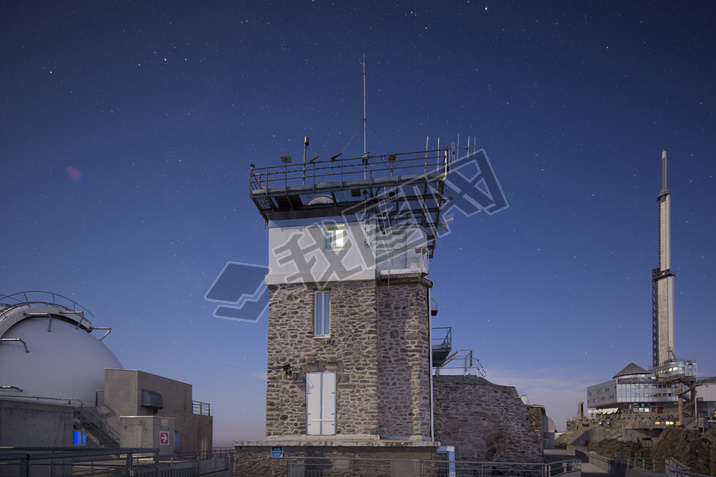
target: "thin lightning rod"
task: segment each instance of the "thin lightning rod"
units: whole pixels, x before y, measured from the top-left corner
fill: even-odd
[[[364,137],[364,156],[367,152],[367,123],[366,100],[366,67],[365,52],[363,55],[363,60],[362,64],[363,68],[363,115]]]

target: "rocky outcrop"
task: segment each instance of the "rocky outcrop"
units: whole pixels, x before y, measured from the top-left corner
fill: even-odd
[[[710,429],[704,434],[697,430],[689,430],[681,428],[670,428],[663,431],[652,447],[651,452],[651,457],[669,457],[688,467],[690,472],[716,476],[716,428]]]

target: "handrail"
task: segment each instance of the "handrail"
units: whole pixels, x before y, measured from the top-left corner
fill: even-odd
[[[83,427],[88,426],[93,427],[99,431],[100,435],[95,437],[104,439],[111,442],[114,445],[118,446],[120,441],[120,434],[108,424],[106,419],[97,406],[87,406],[83,404],[80,407],[80,421]]]
[[[643,470],[662,474],[672,477],[709,477],[705,475],[691,472],[689,468],[672,458],[644,457],[609,457],[598,453],[594,451],[586,451],[586,449],[577,447],[574,451],[580,453],[589,461],[593,463],[592,460],[597,461],[611,473],[615,466],[625,467],[631,469]]]
[[[452,327],[433,327],[432,330],[433,331],[432,344],[433,347],[440,346],[444,345],[450,347],[452,346],[452,337],[451,335]],[[435,333],[435,332],[446,330],[443,335],[443,333]],[[434,335],[438,334],[438,336]]]
[[[473,349],[460,349],[449,355],[441,367],[435,370],[436,375],[441,375],[441,369],[447,370],[450,369],[462,369],[464,375],[472,375],[473,371],[476,371],[482,378],[486,377],[486,371],[477,357],[474,357]],[[456,360],[459,360],[463,362],[462,366],[448,366],[448,364]]]
[[[257,168],[251,167],[249,180],[251,193],[259,192],[266,194],[271,187],[282,187],[286,189],[290,186],[301,186],[306,185],[306,178],[310,178],[313,185],[331,180],[337,181],[342,183],[349,179],[366,181],[372,184],[379,179],[393,179],[398,177],[414,175],[418,177],[428,175],[428,169],[437,174],[445,174],[447,167],[447,160],[450,156],[449,151],[456,148],[449,148],[413,152],[363,156],[359,157],[306,163],[285,164]]]
[[[111,327],[91,327],[91,331],[98,330],[106,331],[106,333],[98,340],[101,341],[105,338],[111,333],[112,329]]]
[[[36,470],[40,470],[49,469],[48,475],[73,475],[75,466],[89,467],[94,468],[96,462],[101,461],[104,475],[113,474],[118,471],[120,475],[159,475],[160,464],[158,448],[102,448],[94,449],[90,448],[62,447],[55,448],[45,447],[1,447],[0,452],[0,462],[3,466],[16,470],[17,475],[36,475]],[[68,466],[72,468],[69,472],[65,471]]]
[[[94,315],[86,308],[70,298],[64,296],[53,292],[36,290],[32,291],[24,291],[0,297],[0,306],[5,305],[6,309],[0,309],[0,317],[11,309],[28,305],[50,305],[63,308],[67,311],[80,314],[80,323],[86,319],[91,325]],[[91,318],[85,318],[86,313]],[[38,295],[37,299],[34,295]]]
[[[211,416],[210,409],[210,403],[207,403],[199,401],[193,400],[192,403],[192,410],[193,414],[208,416]]]
[[[363,475],[381,475],[389,473],[390,466],[394,463],[404,463],[419,470],[420,475],[491,475],[495,472],[501,475],[522,475],[548,477],[556,476],[570,472],[577,472],[581,470],[582,464],[579,459],[572,459],[549,463],[537,462],[464,461],[456,460],[393,459],[350,457],[340,457],[341,463],[344,469],[349,472],[353,469],[360,468]],[[314,456],[288,456],[284,458],[286,462],[287,475],[300,468],[308,474],[312,471],[330,467],[338,457]]]
[[[23,345],[26,353],[30,353],[28,349],[27,344],[23,339],[19,338],[0,338],[0,342],[21,342]]]
[[[85,402],[77,398],[63,398],[49,397],[39,396],[17,395],[13,395],[12,398],[14,400],[31,401],[41,402],[50,401],[54,401],[63,403],[67,403],[68,406],[78,407],[84,405]],[[16,388],[16,386],[8,386],[8,388]]]

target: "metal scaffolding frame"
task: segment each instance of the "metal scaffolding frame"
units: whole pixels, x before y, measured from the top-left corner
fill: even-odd
[[[249,178],[250,188],[250,197],[266,221],[293,218],[336,216],[366,220],[374,220],[382,228],[411,225],[419,225],[426,231],[429,256],[433,255],[441,217],[441,210],[450,198],[445,196],[445,181],[451,165],[460,148],[451,147],[441,149],[381,155],[366,155],[355,158],[303,162],[294,164],[287,162],[281,165],[259,168],[252,165]]]

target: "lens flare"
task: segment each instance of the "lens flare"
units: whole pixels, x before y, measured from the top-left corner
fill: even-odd
[[[83,183],[84,181],[84,177],[80,170],[72,166],[68,166],[66,169],[68,174],[71,179],[78,183]]]

